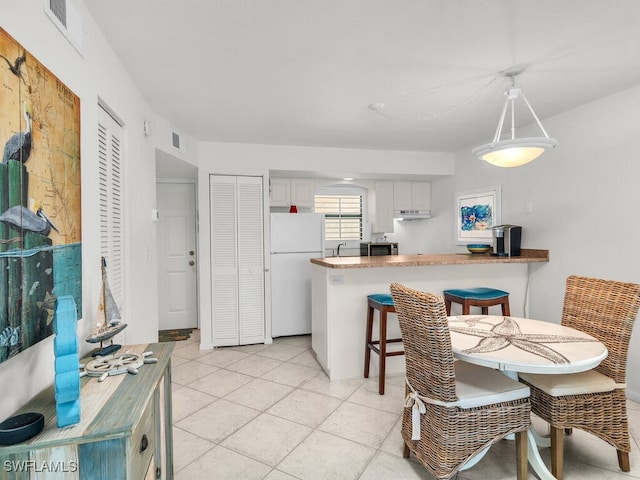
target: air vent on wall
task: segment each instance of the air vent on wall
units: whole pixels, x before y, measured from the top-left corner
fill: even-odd
[[[67,25],[66,2],[65,0],[49,0],[48,4],[50,10],[55,16],[62,24],[66,29]]]
[[[184,151],[184,149],[183,140],[180,134],[174,131],[172,133],[172,138],[171,143],[174,148],[182,152]]]
[[[84,29],[82,19],[73,4],[70,0],[44,0],[44,9],[46,14],[70,43],[71,43],[81,56],[84,56],[83,50],[84,38]]]

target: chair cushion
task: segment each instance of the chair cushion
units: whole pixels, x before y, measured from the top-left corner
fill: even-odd
[[[373,300],[385,306],[394,306],[394,304],[393,299],[391,294],[370,294],[372,295],[368,295],[368,298]]]
[[[488,300],[500,298],[509,295],[509,292],[491,288],[481,287],[476,288],[460,289],[452,289],[444,290],[443,293],[466,299]]]
[[[476,365],[462,361],[455,361],[456,393],[459,399],[454,405],[463,408],[474,408],[480,406],[526,398],[530,396],[530,391],[529,387],[493,369]]]
[[[520,378],[552,396],[557,397],[561,396],[608,392],[613,390],[619,386],[614,380],[594,370],[588,370],[590,371],[565,374],[533,374],[523,373],[519,374]]]

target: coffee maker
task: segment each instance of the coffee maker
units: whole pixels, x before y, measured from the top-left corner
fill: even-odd
[[[521,252],[521,237],[522,227],[514,225],[502,225],[498,226],[492,227],[493,249],[491,254],[497,256],[520,256]]]

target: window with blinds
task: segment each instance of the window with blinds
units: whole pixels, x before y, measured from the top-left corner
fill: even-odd
[[[117,304],[122,308],[123,294],[123,275],[122,268],[123,264],[122,233],[122,159],[121,140],[123,136],[122,126],[104,109],[100,107],[99,111],[98,130],[99,207],[100,223],[100,255],[106,258],[110,289]]]
[[[363,195],[351,194],[315,194],[315,212],[325,214],[325,241],[334,241],[361,240],[363,232]]]

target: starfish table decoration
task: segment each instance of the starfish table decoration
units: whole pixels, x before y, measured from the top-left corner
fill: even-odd
[[[471,336],[482,337],[476,346],[463,350],[463,353],[483,353],[497,351],[512,345],[523,350],[547,359],[556,364],[565,364],[570,362],[565,356],[544,344],[554,343],[596,342],[598,340],[586,338],[570,336],[543,334],[527,334],[521,333],[518,323],[513,318],[505,317],[501,322],[493,326],[490,330],[450,326],[450,331]],[[458,320],[468,324],[467,320]],[[474,323],[488,323],[486,322],[478,321]]]

